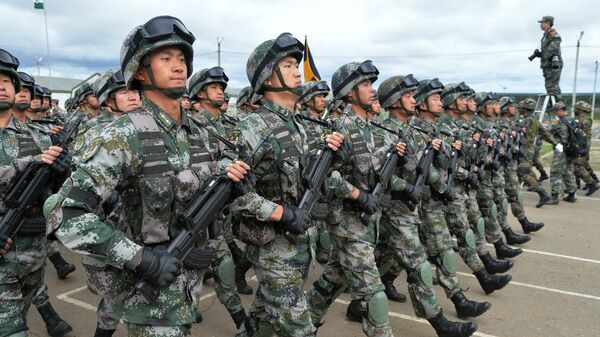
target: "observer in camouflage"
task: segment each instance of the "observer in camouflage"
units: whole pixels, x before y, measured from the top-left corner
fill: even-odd
[[[550,16],[545,16],[540,22],[544,33],[541,42],[540,68],[542,69],[545,81],[545,85],[547,94],[556,96],[560,101],[561,97],[561,90],[559,84],[563,63],[561,53],[560,44],[562,40],[555,28],[553,28],[554,18]],[[546,24],[550,26],[544,30],[543,26]]]

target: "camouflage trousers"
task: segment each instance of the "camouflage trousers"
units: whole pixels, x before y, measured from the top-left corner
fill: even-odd
[[[497,218],[499,225],[502,230],[506,229],[510,229],[507,216],[508,212],[508,201],[506,193],[504,188],[506,183],[504,177],[504,168],[502,167],[496,171],[492,172],[492,180],[494,196],[494,202],[497,208]]]
[[[541,174],[541,172],[545,172],[545,170],[540,158],[540,153],[543,142],[540,138],[535,145],[535,150],[532,162],[532,164]]]
[[[8,253],[4,255],[3,260],[0,264],[0,337],[9,336],[20,331],[27,331],[26,315],[34,297],[38,294],[43,283],[45,262],[47,254],[47,247],[45,235],[41,235],[18,235],[13,238],[13,243]]]
[[[463,261],[473,272],[477,272],[483,268],[483,265],[477,254],[475,234],[470,225],[468,220],[465,202],[468,198],[467,194],[465,193],[464,188],[460,186],[455,186],[455,200],[447,203],[445,217],[451,234],[457,238],[458,251]]]
[[[146,325],[133,323],[129,322],[125,322],[129,337],[187,337],[191,335],[190,327],[189,325],[183,326],[166,326]]]
[[[274,240],[262,246],[250,244],[246,245],[246,256],[253,266],[259,285],[255,298],[249,311],[249,316],[255,329],[266,327],[273,330],[277,336],[315,336],[315,330],[307,304],[304,292],[304,284],[308,276],[312,248],[311,244],[310,235],[297,237],[294,243],[281,234],[277,234]],[[241,335],[246,331],[243,324],[237,335]]]
[[[379,261],[379,270],[382,275],[386,272],[391,272],[396,276],[403,268],[408,272],[408,290],[414,312],[419,317],[428,319],[434,317],[441,311],[433,286],[431,276],[431,267],[424,248],[419,239],[418,228],[420,221],[418,213],[409,211],[401,202],[395,202],[389,210],[384,210],[380,226],[382,235],[387,236],[387,245]],[[384,267],[388,267],[392,270],[386,271]],[[403,213],[398,210],[405,210]]]
[[[358,212],[344,211],[342,223],[329,225],[329,231],[332,243],[332,247],[328,261],[322,274],[307,295],[308,303],[313,322],[320,324],[329,307],[346,287],[351,291],[352,299],[360,301],[363,313],[362,328],[366,336],[376,337],[393,336],[388,317],[388,305],[374,256],[374,252],[378,234],[378,221],[371,221],[367,227],[358,219]],[[356,232],[355,236],[342,236],[338,234]],[[340,226],[343,230],[335,228]]]
[[[210,268],[215,280],[215,292],[219,300],[225,307],[230,314],[233,314],[244,310],[241,300],[237,292],[234,279],[235,267],[231,254],[224,238],[222,236],[216,239],[209,239],[207,246],[214,248],[216,252],[211,262]]]
[[[552,190],[552,194],[560,194],[563,190],[563,184],[564,184],[564,193],[575,193],[577,188],[576,187],[574,171],[574,159],[567,157],[564,153],[559,153],[554,150],[550,174],[550,179]]]
[[[422,221],[419,230],[419,234],[423,243],[430,261],[436,265],[436,273],[439,283],[444,289],[447,297],[450,298],[460,291],[460,282],[456,274],[457,257],[453,249],[453,243],[445,217],[444,208],[442,201],[438,201],[430,198],[423,201],[419,210]]]
[[[316,258],[318,262],[324,266],[328,261],[331,250],[332,243],[331,242],[331,238],[327,229],[326,221],[322,220],[313,220],[313,224],[316,229],[318,234],[318,238],[316,246]]]
[[[102,299],[98,305],[96,313],[97,317],[97,326],[103,329],[108,330],[114,330],[117,328],[120,321],[120,316],[114,313],[113,309],[109,302],[104,299]]]
[[[497,220],[498,214],[497,207],[494,201],[494,187],[491,183],[490,173],[486,171],[486,177],[480,182],[477,190],[476,197],[479,208],[485,223],[485,234],[486,240],[490,243],[496,242],[502,238],[500,232],[500,227]]]
[[[518,163],[517,170],[517,174],[519,181],[526,184],[531,187],[535,192],[539,192],[543,191],[542,185],[538,182],[537,177],[534,173],[532,169],[532,165],[530,161],[525,158],[521,158]]]
[[[574,173],[577,179],[579,179],[583,180],[585,184],[591,183],[593,179],[590,173],[590,171],[586,168],[590,166],[586,157],[579,157],[581,158],[574,159]],[[586,166],[587,163],[587,167]]]
[[[516,160],[512,160],[507,166],[504,171],[505,185],[505,192],[511,207],[512,214],[518,219],[521,220],[526,217],[524,208],[520,192],[520,185],[519,180],[517,174],[517,168],[518,164]]]
[[[547,94],[552,95],[556,95],[554,96],[560,97],[561,93],[561,90],[559,85],[562,68],[562,66],[558,69],[554,69],[551,67],[546,67],[542,68],[543,75],[545,82],[545,86]]]
[[[468,197],[465,200],[465,207],[468,221],[471,228],[475,234],[476,249],[478,256],[487,255],[489,252],[486,247],[485,232],[485,222],[479,209],[476,197],[476,190],[470,190],[466,193]]]

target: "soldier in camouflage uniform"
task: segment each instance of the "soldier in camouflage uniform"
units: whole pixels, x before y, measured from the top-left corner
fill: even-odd
[[[542,141],[539,137],[540,128],[542,127],[537,117],[533,114],[536,105],[536,101],[528,97],[523,103],[519,105],[519,110],[523,120],[522,128],[525,133],[524,139],[521,150],[523,155],[519,157],[517,172],[520,182],[526,183],[534,191],[539,195],[539,200],[536,206],[538,208],[550,203],[552,198],[545,191],[533,172],[532,167],[532,161],[534,157],[535,148],[536,144]]]
[[[523,119],[517,119],[517,106],[515,100],[510,97],[502,97],[499,102],[502,115],[499,119],[499,124],[505,127],[506,137],[512,138],[512,147],[506,150],[511,152],[502,158],[504,165],[505,190],[508,200],[511,205],[512,214],[517,218],[525,233],[535,232],[544,227],[544,223],[540,223],[530,222],[525,214],[522,195],[520,191],[520,182],[517,174],[519,157],[521,156],[522,152],[521,146],[524,140],[520,137],[526,137],[522,132],[523,124]],[[509,235],[506,235],[508,243],[510,244]]]
[[[238,280],[236,276],[240,275],[243,280],[246,268],[242,274],[236,273],[235,261],[240,265],[239,257],[244,255],[235,242],[231,228],[230,217],[222,216],[217,220],[221,231],[208,238],[206,246],[217,251],[211,261],[209,269],[215,280],[215,291],[220,302],[225,306],[238,328],[243,324],[247,317],[239,296],[236,292],[236,284]],[[224,91],[227,86],[228,78],[224,71],[221,67],[205,68],[191,76],[190,83],[190,96],[200,102],[202,110],[193,113],[192,118],[203,127],[210,144],[212,157],[218,159],[224,147],[216,140],[215,135],[226,135],[226,125],[232,128],[231,122],[228,118],[220,109],[224,101]],[[232,260],[232,255],[237,257]]]
[[[61,319],[51,306],[47,294],[47,288],[44,283],[44,269],[48,243],[45,236],[45,223],[41,213],[41,203],[37,202],[27,210],[27,214],[18,232],[11,238],[0,234],[0,252],[2,259],[0,266],[0,336],[27,336],[26,315],[30,305],[34,300],[47,326],[48,332],[51,336],[62,336],[73,329]],[[24,169],[29,162],[40,159],[51,167],[53,174],[63,173],[68,169],[69,161],[60,147],[52,146],[49,137],[44,137],[38,134],[34,137],[32,133],[37,131],[30,129],[27,124],[17,119],[11,112],[18,114],[22,119],[26,119],[25,113],[33,87],[33,81],[25,83],[26,89],[22,90],[20,75],[16,72],[20,61],[4,50],[0,48],[0,121],[3,149],[0,159],[2,167],[1,171],[0,188],[2,200],[19,172]],[[15,93],[20,93],[19,106],[11,111],[15,103]],[[4,215],[9,207],[2,202],[0,214]],[[46,197],[50,192],[48,189],[40,192]]]
[[[554,148],[550,174],[550,178],[552,190],[552,197],[556,204],[558,204],[558,197],[563,191],[567,194],[562,200],[569,202],[576,202],[576,193],[577,188],[575,182],[574,168],[575,158],[570,157],[565,154],[564,149],[569,140],[569,132],[567,124],[572,124],[574,121],[572,117],[567,116],[566,106],[561,102],[559,102],[552,107],[552,111],[558,119],[552,122],[552,128],[549,130],[554,141]]]
[[[87,122],[99,115],[102,111],[101,107],[95,94],[94,89],[92,85],[88,83],[84,83],[79,89],[79,93],[77,99],[79,103],[79,109],[77,113],[83,113],[85,116],[81,123],[77,134],[84,134],[89,128]]]
[[[121,69],[128,89],[144,91],[141,108],[131,111],[106,127],[102,133],[88,144],[71,176],[57,193],[46,201],[45,208],[48,221],[48,235],[57,237],[68,248],[86,255],[95,268],[86,268],[90,290],[105,298],[125,323],[129,336],[188,336],[190,324],[195,321],[194,291],[202,276],[201,271],[187,261],[183,265],[166,250],[165,246],[181,229],[181,224],[175,221],[185,205],[206,179],[217,171],[203,160],[208,149],[201,129],[186,114],[181,112],[178,99],[185,91],[185,81],[192,74],[193,44],[195,38],[178,19],[161,15],[132,30],[123,43],[121,53]],[[126,230],[131,232],[131,239],[120,230],[102,222],[96,214],[98,207],[105,202],[114,190],[119,192],[124,204],[123,219]],[[140,278],[156,288],[157,301],[149,301],[132,287]],[[234,181],[240,181],[249,168],[247,164],[235,160],[227,170],[227,176]]]
[[[246,68],[249,81],[256,94],[264,95],[264,104],[229,131],[229,137],[232,142],[245,147],[248,154],[252,155],[253,171],[256,180],[255,191],[238,198],[231,206],[232,212],[239,212],[242,219],[239,231],[239,238],[246,243],[246,255],[253,265],[259,285],[250,313],[254,328],[261,334],[273,331],[280,336],[315,336],[315,331],[304,295],[304,282],[308,276],[309,266],[316,238],[316,229],[310,226],[310,215],[308,211],[297,207],[304,189],[302,185],[302,168],[308,164],[309,152],[305,125],[296,115],[296,101],[302,93],[298,64],[302,58],[304,46],[289,33],[282,33],[275,39],[264,41],[256,47],[249,57]],[[336,133],[324,137],[330,149],[337,150],[343,138]],[[237,333],[249,333],[245,324]],[[233,153],[226,155],[232,160],[238,154]]]
[[[545,16],[539,21],[540,25],[540,29],[544,32],[541,42],[540,52],[535,55],[540,57],[540,67],[542,70],[545,81],[545,85],[547,94],[556,96],[558,100],[562,100],[561,91],[559,84],[563,63],[560,50],[561,37],[553,26],[554,22],[554,17],[550,16]]]
[[[486,312],[492,305],[488,302],[477,302],[468,300],[460,287],[460,282],[456,273],[457,258],[453,248],[453,243],[445,217],[444,202],[455,200],[453,187],[446,185],[452,148],[459,151],[463,143],[450,137],[453,132],[448,126],[436,124],[443,111],[443,107],[440,94],[444,88],[443,84],[437,79],[419,81],[419,86],[415,94],[418,116],[414,123],[432,138],[438,138],[443,141],[439,150],[435,152],[434,165],[436,174],[442,182],[436,185],[427,185],[424,189],[423,197],[419,210],[422,221],[419,232],[429,258],[436,266],[436,273],[440,284],[444,289],[447,297],[451,299],[459,317],[476,317]]]
[[[497,260],[493,258],[486,247],[485,226],[485,222],[482,216],[477,200],[477,191],[479,187],[479,175],[475,187],[472,181],[468,186],[468,198],[465,202],[467,217],[470,224],[471,228],[475,234],[476,248],[478,254],[487,271],[491,274],[504,273],[513,267],[513,262],[509,260]],[[469,164],[474,166],[473,172],[477,172],[481,169],[479,160],[480,156],[479,150],[483,147],[488,146],[485,139],[481,139],[482,135],[481,130],[476,127],[474,117],[477,113],[477,104],[474,90],[470,89],[467,95],[466,100],[467,108],[461,116],[464,123],[471,132],[471,137],[467,140],[464,146],[466,153],[470,156],[469,160]],[[475,155],[470,151],[476,151]]]
[[[388,193],[389,197],[389,203],[383,203],[381,223],[382,232],[387,232],[388,240],[388,246],[385,254],[389,261],[382,261],[382,265],[393,265],[399,262],[402,268],[406,270],[408,275],[408,288],[415,314],[419,317],[426,318],[440,336],[468,336],[473,333],[478,326],[474,323],[457,323],[446,320],[438,303],[432,281],[432,269],[418,234],[418,229],[421,224],[421,220],[416,207],[411,210],[409,206],[412,202],[418,204],[421,194],[421,188],[414,186],[416,167],[428,143],[433,141],[434,149],[441,144],[441,140],[430,140],[428,136],[415,128],[409,125],[409,120],[415,113],[415,101],[413,95],[418,85],[417,80],[411,75],[405,76],[394,76],[384,81],[380,84],[378,92],[382,107],[388,111],[389,115],[382,124],[390,130],[401,131],[407,143],[407,147],[405,155],[406,161],[397,171]],[[385,131],[384,136],[387,144],[391,145],[398,140],[396,136]],[[382,274],[382,283],[386,284],[389,271]],[[436,181],[431,181],[431,185],[442,184],[441,178]],[[435,168],[431,167],[430,172],[432,177],[436,176]]]
[[[513,248],[505,244],[500,233],[500,226],[498,222],[498,211],[495,196],[496,189],[492,177],[492,169],[494,165],[494,149],[496,145],[500,140],[499,132],[494,127],[493,115],[495,107],[494,103],[496,99],[491,93],[482,92],[475,95],[475,100],[477,104],[478,115],[473,116],[473,123],[482,132],[481,137],[484,141],[485,145],[480,147],[480,161],[479,170],[483,171],[479,180],[476,198],[485,223],[485,232],[486,240],[494,245],[496,251],[496,255],[498,259],[512,258],[522,253],[522,250]]]
[[[591,148],[592,122],[590,115],[592,108],[589,103],[582,101],[578,101],[575,105],[575,116],[578,127],[584,133],[588,150],[587,154],[583,157],[576,158],[574,165],[575,174],[577,179],[582,179],[586,184],[583,190],[587,190],[586,195],[590,195],[600,188],[598,185],[598,178],[589,165],[589,152]]]
[[[240,92],[238,97],[236,101],[236,107],[237,111],[236,116],[240,119],[246,118],[248,114],[254,110],[249,102],[252,95],[252,90],[250,86],[245,86]]]
[[[464,147],[462,145],[467,145],[471,138],[469,127],[464,122],[461,117],[462,113],[467,109],[465,94],[469,93],[470,88],[464,82],[457,84],[448,84],[441,93],[441,98],[445,113],[437,120],[440,128],[449,127],[455,140],[461,142],[460,150],[454,149],[452,155],[456,160],[456,167],[450,167],[448,172],[453,174],[452,183],[448,182],[454,193],[453,200],[445,200],[445,218],[451,234],[456,237],[459,255],[476,277],[484,291],[489,294],[506,286],[513,278],[509,275],[490,275],[485,268],[477,253],[475,234],[469,223],[467,215],[466,202],[469,198],[467,191],[467,183],[471,187],[477,186],[478,179],[476,173],[471,171],[471,166],[467,166],[469,155],[477,149],[472,146]]]
[[[301,114],[306,117],[318,120],[323,119],[326,106],[326,97],[329,93],[330,89],[326,81],[311,81],[303,84],[303,92],[298,101],[301,106]],[[322,219],[313,219],[313,222],[319,233],[319,239],[317,240],[316,257],[317,261],[323,266],[326,264],[331,248],[331,239],[327,230],[327,225],[325,220],[326,214],[324,214]],[[306,127],[308,145],[311,150],[315,150],[321,140],[321,136],[325,133],[322,125],[318,124],[314,122],[308,121]],[[326,213],[326,200],[321,200],[320,205],[323,209],[323,213]]]
[[[373,130],[368,117],[374,94],[372,84],[377,78],[379,71],[369,60],[361,63],[353,62],[342,66],[335,71],[332,78],[333,95],[335,99],[341,99],[351,106],[351,112],[339,118],[339,128],[346,138],[337,156],[328,186],[333,197],[329,204],[330,217],[328,227],[332,243],[329,259],[322,274],[307,295],[311,314],[316,325],[320,325],[327,310],[344,288],[348,287],[353,299],[359,301],[362,314],[362,331],[368,336],[393,336],[388,317],[388,303],[374,257],[374,250],[377,242],[380,213],[379,202],[370,192],[375,184],[375,173],[382,163],[389,148]],[[404,155],[405,143],[396,143],[396,150],[400,156]],[[361,219],[363,211],[365,216]]]
[[[27,109],[27,116],[32,120],[37,120],[41,118],[40,114],[43,110],[41,106],[41,104],[43,96],[43,92],[42,87],[37,84],[34,84],[34,88],[33,90],[31,103],[29,109]]]
[[[186,89],[186,91],[182,97],[181,96],[180,102],[181,106],[184,111],[189,111],[191,108],[191,103],[189,93]]]

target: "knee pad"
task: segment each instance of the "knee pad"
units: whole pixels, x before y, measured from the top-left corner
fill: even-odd
[[[523,203],[523,196],[522,192],[518,192],[517,197],[517,199],[519,203]]]
[[[372,320],[378,324],[384,324],[388,323],[388,301],[386,296],[384,292],[380,291],[372,295],[370,299],[367,304],[368,317]]]
[[[505,212],[508,210],[508,202],[507,198],[503,198],[502,201],[502,211]]]
[[[477,222],[477,228],[478,234],[483,235],[485,235],[485,222],[483,218],[481,217],[480,217]]]
[[[475,235],[472,229],[470,229],[470,228],[466,230],[464,235],[465,237],[465,241],[468,248],[474,249],[476,248]]]
[[[495,202],[491,207],[491,215],[494,219],[497,218],[498,214],[497,204],[496,206]]]
[[[235,285],[235,265],[233,261],[230,257],[225,257],[219,264],[217,268],[217,274],[219,279],[223,284],[231,286]]]
[[[452,249],[444,251],[441,255],[441,264],[442,270],[446,275],[451,276],[456,274],[457,260],[456,254]]]
[[[326,251],[331,251],[331,245],[332,247],[331,238],[328,232],[326,231],[324,231],[320,234],[319,239],[319,243],[322,248]]]

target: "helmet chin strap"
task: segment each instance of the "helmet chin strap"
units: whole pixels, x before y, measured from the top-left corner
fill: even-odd
[[[208,97],[208,91],[204,89],[202,90],[205,94],[205,96],[204,98],[200,97],[200,101],[207,102],[213,107],[216,108],[221,108],[219,107],[223,104],[224,100],[213,100],[209,98]]]
[[[280,69],[278,65],[275,65],[274,70],[279,81],[281,85],[281,87],[280,88],[276,88],[268,87],[263,88],[264,91],[277,92],[289,92],[298,97],[302,96],[302,87],[294,88],[292,88],[288,87],[281,73]]]
[[[15,103],[14,106],[14,108],[22,112],[25,111],[30,108],[30,103]]]
[[[14,102],[0,102],[0,111],[6,111],[10,109],[14,106]]]
[[[141,85],[142,90],[157,90],[161,92],[168,97],[172,99],[177,99],[183,96],[186,90],[186,87],[162,88],[157,86],[155,80],[153,72],[150,63],[148,55],[146,55],[142,61],[145,67],[150,78],[151,85]]]
[[[356,99],[350,101],[351,104],[360,106],[361,108],[367,112],[369,112],[371,108],[371,105],[364,104],[362,103],[360,98],[360,94],[357,87],[355,85],[352,90],[355,94]]]
[[[400,100],[401,105],[400,109],[404,111],[408,116],[412,116],[416,113],[413,111],[411,111],[405,107],[403,102],[401,101]]]

